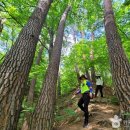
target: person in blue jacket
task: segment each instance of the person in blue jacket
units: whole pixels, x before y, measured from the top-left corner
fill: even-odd
[[[76,94],[81,93],[82,95],[83,96],[79,99],[78,104],[79,108],[84,112],[84,118],[85,116],[83,127],[85,127],[85,129],[88,125],[88,120],[89,116],[88,107],[90,100],[91,97],[92,99],[92,94],[93,90],[92,87],[92,83],[89,81],[88,81],[86,76],[84,75],[83,75],[79,78],[81,82],[80,88],[79,92],[78,90]]]

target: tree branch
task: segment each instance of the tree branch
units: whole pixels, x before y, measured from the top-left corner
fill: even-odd
[[[45,47],[48,52],[49,52],[49,50],[43,43],[39,38],[39,41],[43,47]]]
[[[130,39],[127,35],[123,30],[119,28],[119,26],[116,27],[118,28],[120,32],[124,34],[126,38],[130,40]]]
[[[22,27],[24,27],[17,19],[6,10],[6,5],[2,0],[2,2],[4,6],[1,5],[6,13],[8,13],[9,16],[17,23]]]

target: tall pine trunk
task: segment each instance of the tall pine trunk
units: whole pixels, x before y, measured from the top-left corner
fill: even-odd
[[[71,6],[67,7],[61,18],[59,25],[57,34],[53,49],[51,58],[46,74],[45,80],[43,84],[43,88],[39,99],[35,110],[33,115],[31,123],[31,127],[30,130],[52,130],[53,122],[53,114],[55,109],[56,95],[56,87],[58,75],[59,66],[61,53],[63,39],[64,29],[66,19],[69,9],[70,11],[70,7]]]
[[[26,86],[26,83],[31,66],[33,61],[34,55],[41,30],[44,21],[50,6],[52,0],[40,0],[37,6],[29,20],[20,33],[14,45],[6,56],[5,59],[0,67],[0,130],[16,130],[17,128],[18,119],[20,114],[22,101],[23,99],[24,94],[24,90]]]
[[[104,11],[105,17],[104,15],[105,21],[105,25],[106,37],[109,53],[111,68],[112,76],[115,87],[115,90],[117,95],[120,102],[121,108],[123,111],[127,111],[128,107],[129,109],[130,101],[130,65],[122,47],[122,44],[121,39],[118,33],[114,17],[114,14],[112,8],[112,4],[111,0],[104,0]]]

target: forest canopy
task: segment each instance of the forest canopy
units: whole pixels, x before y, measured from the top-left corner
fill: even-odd
[[[104,86],[108,87],[117,92],[117,96],[118,100],[122,96],[122,101],[124,101],[123,107],[127,107],[124,104],[129,101],[129,90],[127,93],[126,89],[130,90],[129,72],[130,52],[130,0],[113,0],[112,5],[113,10],[107,12],[107,8],[104,3],[112,0],[74,0],[73,1],[69,0],[27,0],[2,0],[0,3],[0,74],[0,85],[1,103],[6,105],[2,106],[2,112],[3,114],[0,123],[3,129],[6,125],[6,130],[13,130],[17,127],[22,127],[23,120],[27,119],[26,112],[35,112],[32,117],[32,121],[36,123],[35,116],[39,120],[46,109],[50,110],[50,117],[52,117],[54,110],[50,109],[54,107],[57,96],[62,96],[68,94],[80,86],[79,77],[84,73],[92,83],[96,84],[96,75],[100,74],[103,78]],[[49,127],[44,119],[43,123],[50,130],[52,127],[53,118],[49,123]],[[31,130],[41,130],[39,123],[34,127],[32,123]],[[7,116],[9,119],[2,121],[6,116],[6,112],[8,113],[13,113],[14,118]],[[44,103],[45,108],[41,108],[42,114],[38,115],[39,109]],[[5,106],[9,108],[9,112],[3,109]],[[107,20],[109,14],[113,17]],[[20,114],[20,119],[18,124],[18,118]],[[48,104],[50,104],[51,108],[48,108]],[[113,24],[109,23],[112,19]],[[116,86],[122,86],[118,89]],[[12,107],[9,107],[10,101]],[[12,122],[16,122],[13,126]]]

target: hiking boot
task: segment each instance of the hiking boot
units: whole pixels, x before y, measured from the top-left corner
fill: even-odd
[[[83,126],[83,128],[88,128],[88,123],[84,123]]]
[[[92,117],[92,114],[90,112],[88,116],[91,117]]]

